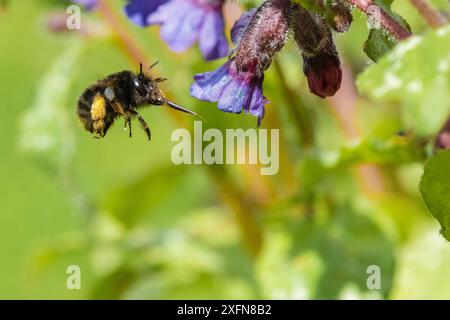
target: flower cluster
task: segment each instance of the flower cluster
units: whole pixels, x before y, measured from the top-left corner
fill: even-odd
[[[330,5],[330,9],[333,13],[331,19],[320,14],[311,12],[290,0],[265,0],[260,6],[244,13],[231,29],[231,39],[234,47],[225,63],[215,71],[197,74],[190,89],[191,95],[197,99],[218,103],[218,108],[226,112],[236,113],[247,112],[257,117],[259,126],[264,115],[266,101],[262,88],[265,70],[271,65],[273,58],[284,46],[291,32],[302,54],[304,72],[311,92],[322,98],[334,95],[340,87],[342,75],[339,59],[332,35],[332,28],[339,32],[347,31],[352,20],[350,10],[344,0],[333,0]],[[171,49],[177,52],[184,51],[197,42],[205,59],[210,60],[228,56],[228,44],[224,32],[224,20],[222,12],[225,0],[129,0],[123,11],[135,23],[141,26],[160,25],[161,36],[168,44]],[[92,8],[96,5],[96,0],[76,0]]]
[[[259,7],[244,13],[236,23],[231,32],[232,40],[236,47],[227,62],[215,71],[196,75],[191,88],[191,95],[201,100],[213,102],[218,102],[219,109],[228,112],[239,113],[243,111],[258,117],[258,126],[265,113],[265,105],[267,101],[263,96],[262,87],[264,72],[270,65],[275,54],[280,51],[285,44],[289,30],[293,30],[294,38],[302,53],[304,72],[308,79],[309,88],[311,92],[322,98],[334,95],[340,87],[342,76],[339,58],[334,44],[330,25],[324,17],[316,13],[311,13],[299,5],[293,3],[289,0],[267,0]],[[336,6],[341,13],[335,21],[334,28],[342,32],[346,30],[351,20],[345,19],[346,7]]]

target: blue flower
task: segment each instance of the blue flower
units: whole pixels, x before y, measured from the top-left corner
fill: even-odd
[[[125,13],[131,21],[138,25],[143,27],[148,25],[147,21],[149,16],[157,10],[159,6],[169,1],[170,0],[129,0],[128,4],[124,8]]]
[[[258,117],[258,127],[265,113],[264,106],[267,102],[262,92],[263,75],[256,77],[253,71],[240,72],[237,68],[235,58],[231,58],[224,64],[215,71],[198,74],[194,77],[194,82],[191,86],[190,91],[191,96],[204,101],[214,102],[218,102],[218,108],[223,111],[233,113],[237,113],[246,112]],[[234,44],[238,44],[256,10],[255,8],[243,14],[240,18],[234,25],[231,31],[231,39]]]
[[[203,101],[218,102],[218,108],[226,112],[239,113],[243,111],[258,117],[258,127],[264,115],[267,101],[263,95],[262,86],[265,70],[270,66],[273,57],[285,44],[289,27],[288,9],[290,4],[290,0],[275,0],[264,2],[259,8],[245,12],[235,24],[231,31],[231,38],[236,47],[233,51],[232,56],[226,63],[214,71],[196,75],[190,89],[190,95]]]
[[[223,111],[233,113],[237,113],[246,112],[258,117],[258,127],[265,113],[264,106],[267,102],[262,92],[262,84],[264,76],[255,77],[253,72],[238,72],[234,59],[233,57],[215,71],[198,74],[194,77],[195,82],[191,85],[190,92],[191,96],[201,100],[212,102],[218,102],[218,108]]]
[[[203,56],[206,60],[217,59],[228,55],[228,44],[224,32],[224,21],[222,13],[223,0],[171,0],[166,3],[158,7],[156,11],[148,16],[147,23],[161,25],[161,36],[168,44],[171,49],[177,52],[182,52],[191,47],[197,40]]]

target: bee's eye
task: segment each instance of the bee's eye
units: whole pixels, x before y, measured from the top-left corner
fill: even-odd
[[[146,93],[147,92],[145,87],[141,81],[138,80],[140,79],[133,79],[133,84],[137,92],[141,95],[145,95]]]

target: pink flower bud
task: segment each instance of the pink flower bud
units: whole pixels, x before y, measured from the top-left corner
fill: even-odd
[[[342,81],[342,72],[339,59],[333,45],[331,52],[328,50],[323,50],[315,55],[310,57],[303,55],[304,65],[304,72],[307,77],[310,91],[316,95],[322,98],[333,96],[339,89]]]
[[[292,8],[293,14],[292,27],[294,31],[294,37],[301,50],[304,64],[303,70],[308,79],[309,88],[311,92],[322,98],[333,96],[341,86],[342,74],[339,57],[332,37],[331,29],[324,17],[316,13],[311,13],[299,5],[293,3]]]

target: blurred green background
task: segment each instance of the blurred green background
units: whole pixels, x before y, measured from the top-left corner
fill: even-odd
[[[146,63],[161,60],[155,72],[170,79],[163,86],[173,100],[200,113],[207,119],[203,128],[254,128],[257,122],[252,116],[221,113],[213,104],[195,101],[188,93],[193,74],[213,69],[224,62],[205,63],[195,47],[184,54],[173,54],[159,38],[157,28],[140,29],[121,14],[122,1],[112,1],[111,7],[119,19],[119,25],[108,24],[108,16],[98,12],[82,12],[82,25],[93,32],[89,37],[73,31],[52,34],[47,27],[49,19],[66,8],[68,2],[13,0],[0,10],[0,90],[2,114],[0,120],[0,299],[86,299],[90,298],[139,299],[347,299],[450,298],[450,246],[439,233],[439,225],[426,210],[417,189],[423,166],[415,134],[399,136],[397,132],[412,129],[404,117],[405,104],[399,99],[387,102],[356,95],[353,78],[371,64],[362,49],[368,31],[365,18],[357,12],[350,32],[335,37],[347,70],[343,88],[336,98],[320,100],[308,92],[297,49],[290,42],[267,73],[264,83],[265,94],[271,102],[267,107],[262,128],[280,128],[280,172],[274,176],[259,176],[259,167],[252,165],[208,166],[204,165],[176,166],[171,161],[171,132],[178,126],[192,130],[194,118],[158,106],[141,111],[152,129],[153,139],[149,144],[135,122],[133,139],[129,139],[120,122],[110,129],[105,139],[93,139],[81,126],[75,116],[76,100],[85,87],[108,74],[125,69],[137,70],[137,62],[127,56],[116,33],[120,27],[145,56]],[[394,1],[394,7],[411,25],[414,33],[428,32],[425,22],[406,1]],[[81,290],[68,290],[66,267],[77,264],[81,269]],[[366,284],[370,264],[381,268],[381,290],[369,290]],[[442,7],[447,1],[436,1]]]

